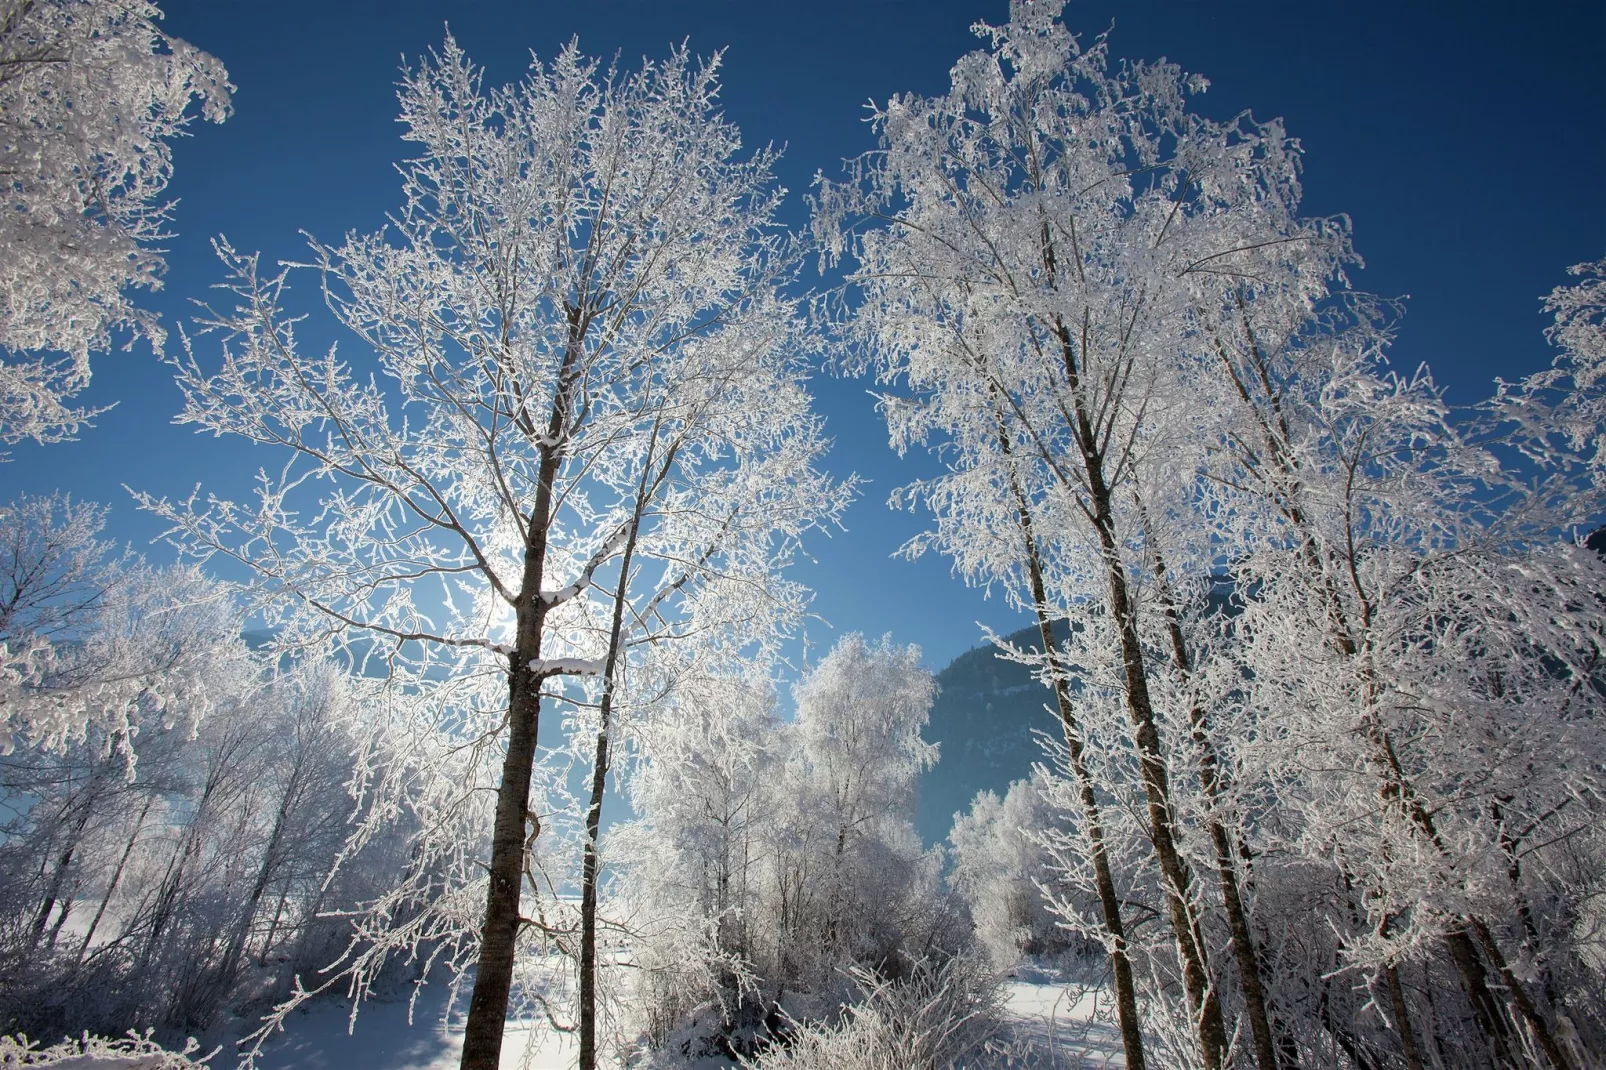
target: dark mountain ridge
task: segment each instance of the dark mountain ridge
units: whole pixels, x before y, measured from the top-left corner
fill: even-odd
[[[921,778],[916,830],[927,845],[945,840],[956,813],[967,809],[976,794],[985,789],[1003,794],[1011,781],[1029,776],[1032,764],[1044,757],[1035,732],[1060,733],[1057,713],[1051,712],[1052,694],[1025,665],[1003,659],[997,647],[990,644],[963,653],[936,675],[940,690],[932,708],[926,738],[941,745],[940,762]],[[1043,645],[1035,625],[1004,637],[1009,644],[1040,653]],[[1062,620],[1054,623],[1054,637],[1057,643],[1066,637],[1068,624]]]

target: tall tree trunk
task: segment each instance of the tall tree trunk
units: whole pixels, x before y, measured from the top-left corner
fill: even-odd
[[[1478,955],[1476,947],[1466,929],[1445,933],[1444,940],[1451,959],[1480,1028],[1488,1041],[1494,1065],[1502,1067],[1519,1065],[1510,1046],[1510,1033],[1500,1007],[1488,984],[1486,971]]]
[[[1118,560],[1119,549],[1105,508],[1101,508],[1100,537],[1106,560],[1111,612],[1117,625],[1127,694],[1127,707],[1139,756],[1141,773],[1146,794],[1151,839],[1164,883],[1168,909],[1182,967],[1184,985],[1206,1069],[1219,1070],[1223,1063],[1227,1042],[1218,993],[1210,977],[1204,938],[1191,904],[1192,876],[1177,841],[1168,773],[1148,687],[1144,662],[1124,566]]]
[[[1146,1066],[1135,984],[1120,903],[1113,879],[1095,788],[1087,763],[1084,740],[1072,704],[1067,674],[1058,654],[1047,609],[1047,597],[1038,546],[1026,497],[1011,467],[1010,481],[1024,543],[1034,612],[1052,684],[1057,709],[1077,789],[1108,945],[1119,1023],[1127,1070],[1144,1070]],[[999,425],[1000,446],[1006,457],[1010,455],[1010,439],[1001,419]]]
[[[590,793],[585,822],[585,838],[583,847],[579,995],[579,1070],[596,1070],[597,912],[599,869],[598,838],[609,763],[610,733],[619,657],[622,645],[624,608],[627,600],[632,563],[649,484],[648,477],[652,463],[649,449],[623,554],[614,602],[609,644],[604,669]]]
[[[591,793],[586,815],[583,855],[579,992],[579,1070],[596,1070],[596,1017],[597,964],[596,957],[598,857],[597,842],[609,760],[608,729],[605,720],[596,737]],[[610,696],[603,697],[604,719]]]
[[[1227,1051],[1227,1037],[1217,990],[1210,976],[1205,941],[1191,902],[1192,876],[1178,844],[1167,768],[1147,680],[1145,660],[1113,510],[1113,494],[1106,474],[1105,441],[1094,429],[1070,331],[1061,321],[1055,323],[1073,408],[1071,431],[1081,456],[1088,514],[1099,543],[1108,591],[1108,610],[1118,636],[1128,712],[1147,800],[1150,837],[1161,872],[1171,924],[1178,951],[1186,996],[1206,1070],[1220,1070]],[[1087,352],[1086,328],[1081,351]]]
[[[1267,1007],[1259,959],[1250,920],[1243,901],[1234,860],[1233,839],[1220,815],[1224,787],[1218,756],[1209,733],[1206,715],[1196,696],[1190,696],[1188,713],[1191,737],[1197,750],[1201,786],[1212,808],[1207,827],[1214,849],[1219,887],[1228,924],[1259,1070],[1277,1070],[1276,1046]],[[1170,588],[1165,561],[1149,523],[1147,510],[1138,502],[1146,539],[1150,547],[1174,664],[1185,692],[1191,688],[1195,668],[1182,630],[1179,610]]]
[[[641,522],[649,501],[654,497],[674,467],[681,443],[671,443],[660,463],[655,456],[662,419],[655,419],[622,551],[619,577],[614,595],[608,647],[603,670],[598,731],[595,742],[591,792],[587,810],[583,851],[580,973],[579,1070],[594,1070],[596,1063],[597,902],[600,867],[598,848],[601,815],[610,761],[609,754],[611,723],[624,638],[624,614]],[[675,585],[686,582],[688,571]]]
[[[491,849],[486,912],[481,933],[481,946],[466,1023],[461,1070],[498,1070],[520,922],[520,903],[529,819],[529,796],[539,728],[541,676],[529,667],[540,653],[539,587],[526,585],[522,598],[527,604],[519,607],[520,641],[509,658],[509,735],[498,790]],[[533,570],[539,578],[540,565],[526,561],[526,575]]]
[[[535,498],[527,524],[523,567],[516,611],[516,636],[508,667],[509,691],[508,741],[497,792],[485,915],[480,950],[465,1028],[460,1070],[498,1070],[520,926],[520,901],[527,844],[539,831],[539,825],[527,835],[530,789],[537,746],[543,676],[532,664],[540,658],[547,605],[541,594],[555,483],[562,461],[574,396],[576,371],[588,322],[580,308],[571,304],[568,308],[569,335],[556,380],[552,406],[540,449]]]
[[[1404,992],[1397,967],[1392,963],[1384,967],[1384,975],[1406,1064],[1407,1070],[1423,1070],[1423,1064],[1418,1051]]]

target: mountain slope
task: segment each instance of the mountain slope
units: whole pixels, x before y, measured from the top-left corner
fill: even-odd
[[[955,813],[967,809],[974,796],[983,789],[1003,794],[1012,780],[1028,777],[1032,763],[1043,757],[1033,731],[1060,733],[1057,714],[1051,712],[1052,692],[1033,678],[1030,668],[1002,659],[991,644],[965,652],[937,674],[939,690],[924,737],[941,746],[940,761],[921,780],[916,829],[927,844],[945,840]],[[1036,627],[1030,627],[1005,637],[1011,644],[1036,651],[1043,649]],[[1065,621],[1056,624],[1055,640],[1064,639]]]

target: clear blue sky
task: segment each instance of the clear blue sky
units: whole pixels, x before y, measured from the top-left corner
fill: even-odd
[[[1408,368],[1427,361],[1458,402],[1475,400],[1495,375],[1518,376],[1547,362],[1538,298],[1563,279],[1565,265],[1606,255],[1606,5],[1590,0],[1538,4],[1356,0],[1105,0],[1071,3],[1066,20],[1085,35],[1111,27],[1114,54],[1149,59],[1165,56],[1211,79],[1206,112],[1281,115],[1306,147],[1306,208],[1313,213],[1349,212],[1368,267],[1357,283],[1383,295],[1412,295],[1393,360]],[[862,105],[900,91],[940,92],[951,64],[974,45],[969,23],[1007,17],[1003,0],[592,0],[588,3],[335,0],[166,0],[166,30],[219,56],[238,87],[235,115],[222,127],[200,126],[176,150],[178,210],[165,290],[144,300],[171,324],[220,277],[206,240],[218,232],[269,260],[298,256],[302,228],[329,240],[349,229],[374,230],[398,200],[394,86],[399,62],[441,41],[445,23],[498,83],[519,77],[532,50],[547,57],[575,34],[587,52],[632,61],[686,38],[699,53],[725,47],[724,104],[750,144],[786,144],[781,176],[792,192],[789,221],[802,225],[801,195],[814,172],[873,146]],[[820,378],[813,385],[837,442],[830,465],[871,480],[844,533],[814,545],[816,560],[799,574],[820,592],[815,608],[839,631],[856,629],[921,644],[935,668],[979,641],[978,620],[1004,629],[1016,623],[1001,603],[962,588],[939,558],[912,564],[888,558],[920,521],[885,509],[887,491],[927,469],[892,455],[863,383]],[[99,358],[88,403],[120,403],[75,443],[17,449],[0,471],[0,496],[59,488],[113,505],[110,533],[163,560],[169,551],[146,545],[158,526],[134,510],[121,485],[182,496],[197,482],[231,497],[247,494],[249,474],[279,457],[169,425],[181,401],[165,367],[139,351]],[[810,642],[830,643],[831,631],[814,624]]]

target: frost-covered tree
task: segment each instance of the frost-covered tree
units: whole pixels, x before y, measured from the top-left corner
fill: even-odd
[[[850,278],[865,296],[848,326],[878,378],[902,391],[883,403],[895,445],[942,449],[952,472],[903,492],[931,507],[937,527],[909,549],[940,548],[975,583],[1001,583],[1019,606],[1036,611],[1048,642],[1050,618],[1080,615],[1109,638],[1101,648],[1128,721],[1127,762],[1106,768],[1138,787],[1196,1053],[1207,1068],[1223,1066],[1229,1042],[1182,799],[1195,779],[1210,792],[1212,754],[1196,745],[1187,709],[1169,709],[1162,680],[1187,666],[1148,641],[1167,613],[1162,571],[1190,575],[1211,553],[1210,539],[1191,519],[1198,465],[1217,419],[1196,381],[1198,316],[1232,302],[1233,279],[1283,269],[1288,249],[1313,245],[1343,250],[1341,226],[1297,219],[1297,149],[1276,122],[1206,120],[1186,107],[1205,82],[1167,64],[1113,64],[1101,39],[1086,49],[1056,20],[1060,5],[1021,3],[1003,28],[979,27],[992,46],[961,59],[944,96],[895,96],[876,116],[883,148],[857,161],[850,182],[821,188],[819,225],[854,262]],[[1103,909],[1129,1065],[1143,1065],[1142,1041],[1119,904],[1101,875]],[[1268,1070],[1277,1063],[1255,956],[1246,948],[1234,959],[1259,1065]],[[1084,823],[1099,857],[1098,789],[1073,753],[1072,766],[1086,785]],[[1080,752],[1084,735],[1061,688],[1056,697],[1069,741]],[[1231,853],[1209,860],[1224,889],[1236,883]],[[1070,667],[1050,655],[1045,674],[1062,680]],[[1202,710],[1198,738],[1210,739]]]
[[[956,816],[949,838],[954,863],[949,880],[968,906],[981,947],[999,969],[1011,967],[1024,956],[1056,957],[1065,952],[1086,950],[1079,940],[1065,930],[1042,889],[1057,883],[1052,852],[1044,845],[1044,834],[1054,830],[1069,832],[1059,811],[1046,797],[1043,775],[1012,782],[1003,798],[991,792],[979,793],[969,811]]]
[[[833,1015],[841,999],[854,997],[843,977],[860,967],[886,978],[903,976],[959,950],[959,912],[939,884],[940,856],[923,850],[913,829],[916,781],[937,755],[921,735],[935,691],[931,674],[920,665],[919,650],[850,634],[797,683],[795,721],[780,721],[763,678],[730,664],[721,674],[685,678],[678,687],[671,713],[657,720],[643,749],[646,767],[634,783],[641,819],[621,832],[616,850],[625,870],[621,889],[638,919],[634,950],[643,972],[640,1027],[651,1045],[673,1040],[723,1053],[750,1054],[774,1033],[776,1006],[806,1018]]]
[[[1212,457],[1247,597],[1239,634],[1258,731],[1242,754],[1276,796],[1280,826],[1268,842],[1303,857],[1304,879],[1325,871],[1328,891],[1306,886],[1340,938],[1331,964],[1307,963],[1322,1000],[1335,977],[1374,978],[1406,1065],[1420,1067],[1451,1045],[1472,1060],[1512,1066],[1527,1058],[1569,1067],[1582,1059],[1569,1037],[1592,1034],[1600,1011],[1586,981],[1570,995],[1559,978],[1578,968],[1576,954],[1556,928],[1540,934],[1531,903],[1540,897],[1571,917],[1585,888],[1573,877],[1581,832],[1592,825],[1601,632],[1596,622],[1603,581],[1598,556],[1575,544],[1579,525],[1598,523],[1601,505],[1591,457],[1599,434],[1588,432],[1589,363],[1565,351],[1554,370],[1502,392],[1469,419],[1451,411],[1428,376],[1399,377],[1382,360],[1387,334],[1369,303],[1348,298],[1312,312],[1304,296],[1255,281],[1242,287],[1254,298],[1208,329],[1236,425]],[[1417,969],[1452,976],[1465,1002],[1449,1012],[1420,1004],[1407,975]],[[1587,323],[1587,303],[1553,297],[1562,324]]]
[[[147,500],[192,554],[230,556],[253,571],[264,611],[284,626],[281,643],[328,647],[387,676],[390,699],[415,727],[376,750],[368,789],[392,800],[370,811],[424,814],[416,851],[446,867],[445,885],[428,866],[373,910],[377,934],[407,900],[409,921],[348,963],[361,983],[391,949],[429,938],[458,966],[476,965],[462,1065],[495,1066],[519,948],[543,937],[540,909],[521,909],[523,886],[543,887],[546,803],[536,792],[542,699],[631,677],[650,648],[741,625],[760,646],[791,625],[803,595],[776,578],[802,532],[835,519],[849,491],[814,468],[825,442],[802,385],[805,338],[796,300],[783,293],[795,269],[789,241],[774,228],[773,151],[743,152],[737,131],[716,112],[717,62],[698,64],[683,50],[634,72],[600,67],[570,47],[511,87],[489,89],[454,41],[403,78],[402,124],[420,154],[403,166],[404,202],[387,231],[312,248],[331,314],[359,342],[359,358],[301,353],[283,298],[289,274],[260,275],[256,259],[219,245],[239,303],[206,321],[224,339],[221,365],[207,368],[194,353],[178,362],[188,424],[283,449],[287,467],[262,479],[256,503]]]
[[[1580,469],[1593,474],[1594,493],[1577,494],[1577,488],[1565,482],[1563,493],[1575,494],[1570,521],[1583,524],[1597,519],[1598,497],[1606,478],[1606,361],[1606,259],[1574,265],[1567,270],[1580,281],[1554,289],[1544,306],[1555,317],[1545,336],[1559,350],[1550,367],[1513,384],[1503,383],[1486,408],[1497,419],[1502,438],[1555,479],[1574,480]]]
[[[805,972],[814,953],[823,953],[828,966],[846,960],[874,963],[887,959],[926,923],[917,916],[906,916],[912,897],[894,890],[933,883],[920,870],[932,861],[923,854],[912,824],[918,778],[937,761],[937,747],[921,738],[937,688],[930,672],[921,665],[918,646],[896,646],[887,635],[874,645],[853,632],[845,637],[795,686],[797,745],[786,770],[796,803],[788,812],[787,854],[780,877],[784,897],[780,938],[791,942],[782,960],[792,959]]]
[[[22,746],[59,750],[95,735],[103,746],[132,755],[125,745],[137,731],[180,724],[191,729],[212,700],[206,679],[216,663],[238,661],[245,651],[238,641],[239,619],[224,589],[192,568],[154,568],[98,539],[106,510],[60,494],[20,499],[0,508],[0,753]]]
[[[772,970],[773,921],[765,901],[776,830],[790,801],[780,789],[779,773],[791,736],[776,711],[773,683],[746,670],[727,674],[688,676],[678,681],[670,708],[655,718],[641,744],[644,768],[628,782],[639,818],[613,833],[613,854],[622,867],[621,895],[632,907],[638,970],[636,1027],[652,1045],[662,1045],[707,1003],[724,1021],[737,1022]]]
[[[158,287],[164,265],[157,244],[167,236],[172,204],[161,199],[172,170],[170,143],[197,115],[218,123],[228,115],[232,87],[221,64],[209,55],[158,30],[161,9],[145,0],[7,0],[0,4],[0,169],[5,188],[0,240],[8,252],[0,269],[0,443],[55,441],[71,435],[91,413],[68,404],[90,381],[89,355],[109,348],[116,333],[125,331],[159,346],[163,337],[155,316],[136,307],[128,291]]]

